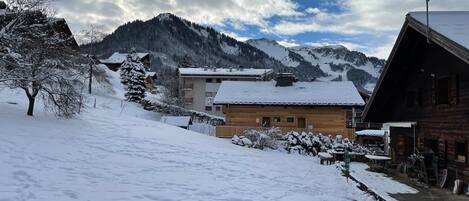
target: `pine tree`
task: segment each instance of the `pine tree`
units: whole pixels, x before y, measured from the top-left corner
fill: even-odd
[[[127,86],[130,79],[130,75],[134,65],[138,62],[138,58],[136,53],[135,50],[132,50],[128,55],[126,59],[123,64],[122,64],[120,69],[121,83]]]
[[[145,86],[145,74],[146,74],[144,65],[138,60],[140,59],[137,55],[136,51],[133,48],[128,55],[126,61],[122,65],[120,71],[121,79],[121,83],[123,83],[126,87],[127,92],[126,92],[125,96],[128,101],[135,102],[139,103],[144,98],[146,89]]]

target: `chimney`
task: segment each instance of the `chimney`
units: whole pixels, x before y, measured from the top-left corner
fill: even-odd
[[[229,72],[232,72],[233,70],[231,66],[229,69]]]
[[[291,73],[278,73],[276,79],[276,87],[284,87],[293,86],[293,83],[297,81],[296,80],[295,76]]]
[[[203,68],[205,72],[206,71],[208,70],[208,66],[204,66]]]
[[[216,72],[217,68],[216,70],[216,67],[212,67],[213,72]]]
[[[243,71],[243,69],[244,71],[243,66],[240,65],[238,68],[239,68],[239,71]]]

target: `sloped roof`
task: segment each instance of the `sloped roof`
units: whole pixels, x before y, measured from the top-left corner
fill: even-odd
[[[108,59],[105,59],[99,60],[103,63],[118,64],[122,64],[126,59],[128,55],[128,53],[122,53],[116,52],[112,54]],[[150,54],[148,53],[136,53],[137,57],[141,59]]]
[[[469,11],[430,11],[429,14],[429,25],[431,29],[445,36],[449,39],[459,44],[469,50]],[[426,19],[426,12],[420,11],[422,12],[410,12],[408,15],[425,25],[427,24]]]
[[[179,72],[180,76],[184,77],[197,76],[253,76],[260,77],[264,75],[272,73],[274,71],[271,69],[260,69],[248,68],[241,70],[237,68],[215,68],[217,69],[209,68],[179,68]]]
[[[160,121],[160,122],[171,125],[181,127],[185,127],[189,126],[189,125],[191,121],[191,117],[187,116],[163,116]]]
[[[348,81],[344,82],[297,82],[292,85],[294,86],[280,87],[275,87],[276,81],[268,81],[264,82],[260,81],[223,81],[214,100],[214,104],[228,104],[251,105],[293,105],[344,106],[363,106],[365,104],[353,83]]]

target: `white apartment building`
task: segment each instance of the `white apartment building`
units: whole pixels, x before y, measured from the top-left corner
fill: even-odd
[[[223,116],[223,112],[221,106],[213,106],[213,99],[216,95],[221,84],[224,80],[243,81],[270,80],[272,77],[273,69],[233,68],[214,68],[206,67],[204,68],[179,68],[179,89],[180,95],[183,99],[184,108],[207,113],[218,116]]]

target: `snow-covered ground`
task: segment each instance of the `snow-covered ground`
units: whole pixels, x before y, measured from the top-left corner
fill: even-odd
[[[350,167],[351,169],[351,174],[354,178],[363,183],[372,191],[376,193],[388,201],[396,200],[389,196],[389,194],[404,193],[417,193],[419,192],[415,189],[406,185],[396,181],[388,177],[381,173],[367,171],[368,165],[363,163],[351,163]]]
[[[106,90],[102,89],[94,90],[99,94],[89,98],[88,106],[92,106],[96,97],[97,108],[90,107],[78,117],[71,120],[57,119],[42,108],[41,103],[37,103],[34,117],[26,117],[26,99],[21,91],[5,89],[0,92],[0,200],[5,201],[28,200],[101,200],[270,200],[371,200],[370,196],[359,190],[353,182],[349,183],[340,175],[338,170],[330,166],[321,166],[316,158],[255,150],[233,145],[228,141],[200,134],[157,122],[158,114],[146,111],[133,104],[122,101],[122,90],[117,86],[115,95],[104,95]],[[119,85],[114,73],[111,80],[115,86]]]
[[[326,166],[321,166],[315,158],[260,151],[235,146],[224,140],[194,133],[151,120],[153,114],[140,109],[135,105],[128,103],[121,107],[121,99],[97,97],[97,109],[90,108],[76,120],[59,120],[38,108],[35,117],[26,117],[23,94],[8,90],[0,91],[0,167],[0,200],[187,200],[366,200],[371,198],[356,188],[354,183],[347,183],[336,169]],[[6,102],[16,102],[20,104],[13,105]]]

